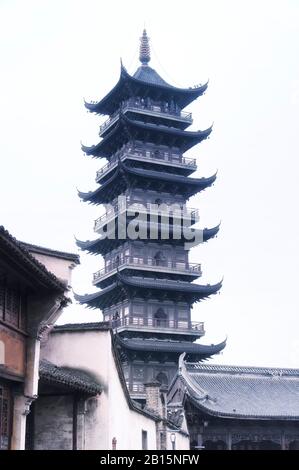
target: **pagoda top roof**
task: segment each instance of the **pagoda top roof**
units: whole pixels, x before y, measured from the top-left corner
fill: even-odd
[[[116,277],[116,281],[103,289],[94,293],[82,295],[75,294],[75,299],[91,308],[103,308],[117,302],[125,299],[130,293],[134,294],[137,290],[141,295],[143,291],[147,295],[151,289],[154,296],[158,298],[161,296],[165,299],[166,294],[170,296],[175,295],[181,296],[191,303],[197,302],[217,293],[222,288],[222,281],[213,285],[201,285],[187,282],[162,279],[127,276],[118,273]]]
[[[175,88],[174,87],[166,82],[154,69],[147,65],[141,65],[136,71],[133,76],[133,78],[140,80],[149,84],[152,84],[164,86],[171,88]]]
[[[212,131],[212,126],[202,131],[187,131],[172,127],[150,123],[146,123],[128,118],[125,114],[120,113],[117,122],[112,128],[98,144],[90,146],[81,145],[83,152],[89,155],[108,158],[130,140],[146,139],[147,142],[163,144],[177,146],[184,152],[191,148],[195,145],[208,138]]]
[[[204,93],[208,87],[208,83],[191,88],[179,88],[169,84],[152,68],[146,64],[140,66],[133,75],[129,74],[121,62],[120,76],[118,82],[107,95],[98,102],[93,103],[85,101],[85,107],[91,112],[98,114],[111,115],[119,108],[120,102],[125,100],[131,97],[138,96],[145,98],[148,96],[167,101],[175,100],[176,104],[182,109]]]
[[[215,182],[217,173],[207,178],[192,178],[180,175],[169,173],[130,167],[121,162],[119,162],[117,169],[110,179],[107,180],[95,190],[85,193],[78,190],[78,195],[83,201],[87,201],[93,204],[101,204],[110,201],[122,193],[129,183],[136,186],[136,182],[141,181],[142,187],[146,187],[151,185],[156,182],[163,185],[165,191],[172,192],[174,189],[179,188],[179,192],[188,198],[212,185]]]
[[[253,419],[290,419],[299,420],[299,403],[298,399],[299,387],[299,369],[292,369],[236,366],[218,365],[204,365],[200,363],[189,363],[180,358],[180,375],[185,391],[194,405],[202,411],[210,415],[226,418]]]

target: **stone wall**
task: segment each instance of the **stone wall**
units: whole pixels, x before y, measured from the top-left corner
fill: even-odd
[[[40,396],[35,404],[34,417],[34,450],[72,450],[73,444],[73,397],[67,395],[55,396]]]

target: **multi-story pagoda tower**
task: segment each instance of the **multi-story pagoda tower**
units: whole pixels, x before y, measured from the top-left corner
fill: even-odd
[[[101,233],[94,241],[76,242],[80,248],[94,254],[101,254],[104,259],[104,267],[94,274],[93,284],[101,289],[96,293],[76,297],[80,302],[102,310],[104,321],[111,322],[121,353],[124,371],[130,393],[134,398],[142,400],[144,396],[144,382],[155,379],[167,387],[176,371],[179,355],[183,352],[187,353],[189,360],[196,361],[208,358],[222,350],[226,343],[208,346],[195,342],[205,334],[203,322],[191,322],[191,309],[193,304],[214,294],[221,288],[221,282],[215,285],[202,285],[192,282],[201,276],[201,265],[189,263],[188,229],[193,231],[194,243],[206,241],[217,234],[219,227],[201,230],[192,228],[198,219],[198,209],[185,208],[185,204],[190,197],[212,185],[217,175],[201,179],[188,177],[197,169],[195,160],[184,157],[184,152],[207,138],[211,132],[211,128],[198,132],[184,130],[193,123],[191,114],[183,111],[185,107],[205,92],[207,84],[192,88],[183,89],[168,85],[149,64],[150,58],[149,41],[145,30],[141,38],[140,53],[141,65],[131,77],[122,64],[118,83],[100,102],[84,104],[89,111],[101,115],[109,115],[108,119],[100,128],[101,142],[91,147],[82,146],[84,153],[97,158],[104,158],[108,161],[97,173],[96,181],[99,185],[96,190],[88,193],[78,193],[81,199],[93,204],[109,204],[105,214],[95,221],[95,232]],[[130,224],[137,229],[131,234],[129,228]],[[141,219],[136,225],[136,216]]]

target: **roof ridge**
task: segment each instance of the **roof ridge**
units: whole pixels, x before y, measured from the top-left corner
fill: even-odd
[[[28,258],[26,259],[36,271],[41,270],[43,274],[49,277],[56,285],[56,287],[60,287],[64,292],[67,288],[66,284],[57,277],[50,271],[46,267],[46,266],[34,257],[30,252],[23,244],[22,242],[13,237],[10,233],[4,226],[0,226],[0,235],[3,234],[7,241],[13,245],[14,250],[20,250],[21,254]]]
[[[211,364],[206,364],[186,362],[186,366],[188,371],[192,370],[197,371],[226,372],[226,373],[230,372],[251,373],[269,373],[267,374],[283,372],[284,373],[288,373],[299,374],[299,368],[270,367],[264,366],[251,366],[233,365]]]
[[[59,250],[49,248],[42,246],[29,243],[23,241],[19,241],[19,242],[23,247],[29,251],[33,251],[34,252],[44,254],[41,252],[48,252],[51,257],[51,255],[55,255],[67,258],[68,259],[72,260],[78,264],[80,263],[79,255],[74,253],[61,251]]]

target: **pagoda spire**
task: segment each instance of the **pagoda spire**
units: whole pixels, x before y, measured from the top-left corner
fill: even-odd
[[[145,30],[144,28],[143,33],[140,39],[140,48],[139,59],[143,66],[144,65],[147,66],[150,60],[151,59],[150,54],[149,38],[147,35],[146,28]]]

